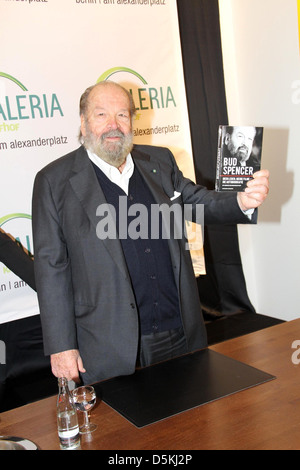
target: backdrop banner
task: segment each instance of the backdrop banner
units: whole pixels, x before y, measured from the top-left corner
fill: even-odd
[[[137,108],[137,113],[134,125],[134,143],[166,146],[172,150],[180,167],[186,176],[195,179],[182,62],[176,2],[172,0],[21,0],[0,0],[0,33],[2,40],[7,46],[2,49],[0,75],[0,139],[1,183],[0,228],[19,240],[28,251],[33,253],[31,222],[31,203],[33,182],[37,172],[48,163],[78,147],[79,115],[79,97],[85,89],[98,81],[111,79],[120,83],[132,92]],[[4,266],[0,264],[0,324],[40,313],[35,292]],[[204,262],[202,257],[194,262],[196,274],[204,273]],[[202,255],[202,244],[191,247]]]
[[[300,51],[300,0],[297,0],[298,8],[298,26],[299,32],[298,30],[299,34],[299,53]]]

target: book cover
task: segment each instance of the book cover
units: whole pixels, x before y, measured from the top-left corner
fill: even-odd
[[[217,159],[216,180],[215,187],[216,191],[244,191],[248,182],[253,176],[255,172],[260,170],[261,166],[261,160],[263,137],[263,128],[251,126],[223,126],[219,126],[218,145]]]

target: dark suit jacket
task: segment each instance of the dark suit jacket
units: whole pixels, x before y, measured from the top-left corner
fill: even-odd
[[[0,229],[0,261],[8,267],[12,271],[29,285],[33,289],[35,290],[34,264],[33,260],[25,251],[22,246]]]
[[[98,206],[106,202],[92,165],[84,148],[81,148],[53,162],[37,174],[33,194],[33,224],[36,280],[44,335],[45,354],[51,354],[70,349],[79,349],[87,372],[84,376],[85,384],[115,376],[132,374],[135,369],[139,337],[138,309],[119,239],[100,240],[95,233],[98,220],[96,213]],[[135,146],[132,152],[133,159],[158,204],[173,204],[170,200],[176,191],[182,195],[175,201],[184,204],[205,204],[205,223],[250,223],[239,208],[235,193],[215,193],[193,183],[182,175],[171,152],[167,149],[148,146]],[[181,314],[189,351],[207,347],[205,326],[203,321],[196,282],[189,252],[185,248],[184,240],[171,239],[169,245],[174,273],[180,297]]]

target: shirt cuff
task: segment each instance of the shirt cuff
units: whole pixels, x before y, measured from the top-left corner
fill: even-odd
[[[256,209],[249,209],[245,211],[241,211],[249,218],[250,221],[252,218],[252,216],[255,210]]]

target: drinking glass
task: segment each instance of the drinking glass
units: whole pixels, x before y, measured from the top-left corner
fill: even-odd
[[[82,386],[73,390],[72,393],[74,404],[77,410],[84,412],[84,422],[82,426],[80,426],[79,431],[82,434],[91,433],[97,429],[97,425],[90,423],[89,415],[89,411],[92,409],[96,402],[96,394],[94,388],[91,386]]]

